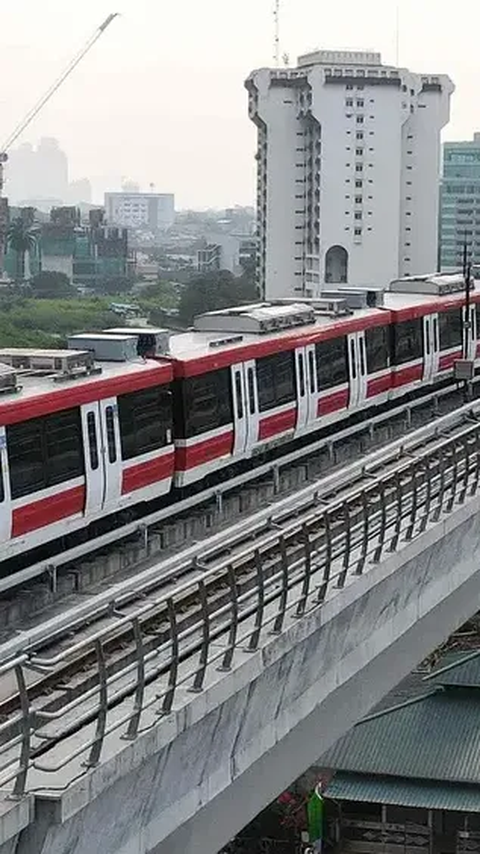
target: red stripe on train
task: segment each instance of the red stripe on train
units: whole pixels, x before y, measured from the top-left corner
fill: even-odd
[[[175,453],[175,468],[179,471],[185,471],[191,469],[232,453],[233,445],[233,429],[229,429],[228,432],[212,438],[208,438],[191,446],[177,446]]]
[[[172,477],[174,472],[174,452],[173,451],[151,460],[138,463],[124,470],[122,474],[122,494],[126,494]]]
[[[393,372],[392,375],[392,384],[394,388],[396,388],[421,380],[423,376],[423,363],[413,366],[412,365],[408,365]]]
[[[371,398],[388,391],[392,385],[391,373],[384,374],[385,375],[371,379],[369,377],[367,384],[367,398]]]
[[[346,409],[348,405],[349,395],[349,389],[348,388],[333,393],[318,400],[317,417],[341,410]]]
[[[293,429],[295,428],[297,414],[295,408],[286,411],[273,414],[262,419],[259,424],[259,440],[264,440]]]
[[[55,495],[41,499],[19,508],[13,509],[12,518],[12,537],[17,537],[27,533],[47,526],[61,520],[83,512],[85,503],[85,486],[81,485],[62,492],[59,485],[59,492]]]
[[[462,357],[462,353],[461,349],[452,353],[444,355],[440,354],[439,365],[439,370],[442,371],[453,369],[454,365],[454,362]]]

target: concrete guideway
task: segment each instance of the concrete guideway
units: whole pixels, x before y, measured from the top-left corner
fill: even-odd
[[[417,437],[417,445],[393,449],[376,468],[359,469],[357,481],[310,502],[283,526],[280,521],[248,549],[238,582],[233,583],[228,557],[183,587],[183,594],[196,588],[198,619],[176,631],[185,607],[180,585],[163,598],[164,614],[170,617],[170,635],[144,663],[142,680],[138,664],[102,681],[102,653],[98,657],[98,684],[95,691],[55,717],[40,711],[31,738],[26,790],[35,793],[36,819],[18,836],[17,854],[88,854],[129,854],[135,852],[212,854],[300,773],[479,605],[480,589],[477,567],[480,548],[479,490],[480,460],[480,424],[465,413],[444,426],[443,434]],[[5,745],[0,780],[3,789],[19,781],[22,739],[16,747]],[[58,657],[31,656],[28,664],[47,669],[58,665]]]

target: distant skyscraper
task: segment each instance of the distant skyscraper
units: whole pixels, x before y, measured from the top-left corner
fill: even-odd
[[[68,190],[68,161],[66,155],[60,148],[57,140],[52,138],[42,138],[36,149],[28,143],[22,145],[10,153],[6,171],[7,180],[6,193],[12,202],[18,202],[28,199],[52,199],[65,200]]]
[[[92,195],[92,191],[90,181],[85,178],[70,182],[68,186],[67,197],[65,200],[68,204],[76,205],[82,203],[91,203]]]
[[[463,263],[463,248],[466,239],[468,245],[470,260],[476,264],[480,264],[480,133],[475,133],[471,141],[446,142],[443,147],[443,176],[441,188],[440,227],[440,269],[447,271],[461,268]]]
[[[259,241],[259,284],[266,297],[288,297],[316,295],[330,285],[343,282],[355,285],[383,285],[400,276],[432,272],[437,264],[440,131],[449,119],[449,103],[454,87],[449,77],[413,74],[406,69],[382,65],[379,53],[318,51],[299,58],[297,68],[263,69],[253,72],[245,83],[249,93],[249,115],[258,128],[258,165],[257,210]]]

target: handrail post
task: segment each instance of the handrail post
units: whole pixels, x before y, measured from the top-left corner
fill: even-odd
[[[198,586],[202,618],[202,643],[200,652],[198,668],[195,674],[193,685],[190,690],[194,692],[200,692],[203,687],[204,679],[208,662],[208,657],[210,642],[210,621],[208,607],[207,589],[204,582],[201,578],[198,582]]]
[[[127,731],[124,737],[127,740],[132,740],[137,737],[143,705],[145,686],[145,667],[144,648],[142,634],[138,617],[132,618],[132,624],[137,660],[137,683],[133,708],[133,712],[129,722]]]
[[[238,607],[238,595],[236,577],[234,568],[231,563],[228,568],[228,579],[230,592],[231,608],[231,618],[228,645],[221,664],[218,668],[219,671],[227,671],[231,670],[232,661],[235,649],[238,629],[238,618],[239,614]]]
[[[26,784],[31,752],[30,711],[29,699],[22,664],[16,664],[14,669],[19,693],[22,718],[21,725],[22,736],[21,749],[19,761],[19,770],[16,777],[11,798],[16,799],[21,798],[25,793]]]
[[[85,761],[84,766],[88,768],[94,767],[99,764],[100,758],[106,728],[108,705],[108,696],[107,673],[104,650],[100,639],[96,639],[95,644],[96,654],[98,667],[99,687],[99,701],[95,734],[88,759]]]
[[[169,620],[171,646],[170,657],[170,664],[168,682],[168,688],[163,698],[162,709],[158,712],[161,714],[169,714],[172,709],[177,683],[179,659],[179,644],[178,629],[175,606],[174,600],[170,596],[167,602],[167,612]]]

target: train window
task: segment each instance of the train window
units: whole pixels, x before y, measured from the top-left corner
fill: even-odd
[[[288,351],[257,359],[257,377],[259,401],[259,411],[263,412],[277,406],[295,401],[294,356],[293,351]],[[302,358],[301,363],[303,371],[300,375],[300,383],[304,395],[304,367]]]
[[[94,412],[88,412],[87,417],[87,433],[89,446],[90,466],[93,471],[97,470],[99,465],[98,446],[96,430],[96,421]]]
[[[81,428],[80,413],[78,408],[55,413],[41,418],[33,419],[7,427],[7,439],[12,499],[15,499],[33,492],[53,486],[84,474],[83,446]]]
[[[365,376],[366,371],[365,368],[365,343],[364,339],[360,338],[359,339],[360,362],[360,372],[361,376]]]
[[[412,319],[414,320],[403,321],[394,325],[394,363],[397,365],[403,364],[416,359],[421,359],[423,355],[423,318]]]
[[[354,380],[357,376],[357,371],[355,347],[355,342],[352,338],[350,341],[350,363],[351,375]]]
[[[176,382],[175,395],[175,414],[176,436],[188,438],[192,437],[231,423],[233,419],[231,380],[230,370],[226,368]]]
[[[107,406],[105,411],[106,429],[107,437],[108,457],[111,464],[115,463],[117,459],[116,443],[115,434],[114,415],[113,406]]]
[[[249,367],[247,373],[247,381],[249,401],[249,411],[252,416],[255,412],[255,400],[254,379],[254,375],[253,368]]]
[[[320,392],[326,389],[348,382],[348,377],[346,351],[346,339],[343,335],[342,337],[319,343],[315,346],[316,354],[318,389]]]
[[[165,446],[171,442],[172,428],[172,411],[171,394],[167,386],[156,386],[151,388],[118,396],[118,410],[120,427],[122,459],[126,460],[149,452]]]
[[[235,387],[236,395],[237,415],[239,419],[243,419],[243,408],[242,385],[242,380],[240,371],[235,371]]]
[[[300,397],[305,397],[305,375],[304,356],[301,352],[298,359],[299,377],[299,383]]]
[[[310,390],[311,394],[315,394],[315,367],[314,356],[313,352],[309,349],[308,354],[309,375],[310,381]]]
[[[5,488],[3,470],[3,465],[0,464],[0,499],[0,503],[3,503],[5,499]],[[0,462],[1,464],[1,451],[0,453]]]
[[[368,373],[371,374],[389,367],[389,338],[388,336],[389,329],[386,325],[366,329],[365,337]]]
[[[451,309],[451,310],[439,313],[440,346],[440,350],[446,350],[452,348],[461,346],[463,338],[463,328],[462,313],[461,308]]]

